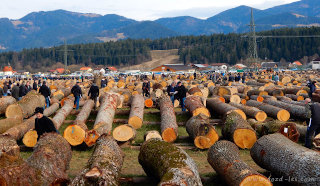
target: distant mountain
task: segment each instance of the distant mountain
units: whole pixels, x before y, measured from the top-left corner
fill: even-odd
[[[73,44],[80,43],[103,42],[129,38],[145,38],[154,39],[182,35],[209,35],[215,33],[241,33],[250,31],[248,25],[250,21],[251,7],[245,6],[240,6],[222,12],[207,19],[200,19],[188,16],[184,16],[168,18],[163,18],[153,21],[138,21],[114,14],[102,15],[71,12],[63,10],[59,10],[44,12],[33,12],[18,20],[12,20],[5,18],[0,18],[0,51],[16,50],[20,50],[24,48],[45,47],[49,47],[63,44],[64,40]],[[264,10],[253,9],[257,31],[288,27],[320,26],[320,0],[302,0],[300,1],[275,7]]]

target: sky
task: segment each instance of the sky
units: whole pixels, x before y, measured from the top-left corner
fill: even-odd
[[[278,5],[294,2],[299,0],[0,0],[1,4],[0,9],[0,18],[4,17],[12,19],[18,19],[32,12],[57,10],[58,9],[62,9],[75,12],[88,13],[95,13],[103,15],[108,14],[116,14],[137,20],[154,20],[163,17],[168,17],[183,16],[187,15],[199,18],[205,18],[210,17],[222,11],[242,5],[245,5],[260,9],[266,9]]]

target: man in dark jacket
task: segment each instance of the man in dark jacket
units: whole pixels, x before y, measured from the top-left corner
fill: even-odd
[[[99,90],[98,86],[94,83],[93,84],[90,88],[88,94],[89,97],[90,95],[90,99],[94,100],[94,103],[96,109],[97,98],[98,100],[99,94]]]
[[[38,117],[35,120],[35,131],[36,131],[38,135],[38,139],[41,138],[39,137],[45,133],[56,132],[57,132],[57,130],[54,125],[52,121],[47,117],[43,115],[44,109],[40,107],[37,107],[35,110],[35,115]]]
[[[50,105],[50,97],[51,93],[50,89],[46,86],[46,82],[44,80],[43,83],[39,90],[39,93],[43,95],[45,97],[46,103],[46,107],[47,109]]]
[[[76,106],[76,110],[80,109],[79,108],[79,102],[80,98],[82,95],[82,91],[79,85],[79,82],[77,82],[75,86],[72,87],[71,92],[74,96],[75,98],[74,103]]]
[[[4,83],[3,90],[4,93],[3,96],[7,96],[8,95],[9,85],[8,87],[8,82],[5,81]]]
[[[32,90],[32,88],[29,81],[27,81],[26,86],[27,93]]]
[[[146,79],[145,78],[142,86],[143,96],[149,97],[150,93],[149,94],[150,88],[150,82]]]
[[[21,100],[23,96],[25,96],[28,92],[25,84],[24,83],[23,81],[19,88],[19,100]]]
[[[13,97],[17,100],[19,100],[19,83],[16,84],[15,82],[14,85],[13,85],[11,93],[12,97]]]
[[[177,84],[173,81],[167,88],[167,92],[170,97],[171,100],[174,105],[174,101],[177,93],[179,93],[174,89],[176,89],[175,85]]]
[[[311,99],[308,98],[304,101],[306,101],[306,103],[310,105],[311,113],[311,117],[308,123],[307,122],[308,127],[307,129],[305,143],[305,147],[310,148],[312,147],[312,143],[311,141],[313,136],[319,134],[320,132],[320,103],[316,103],[316,102],[310,104],[311,100]]]
[[[187,90],[186,89],[182,83],[180,82],[178,82],[176,89],[177,92],[178,90],[177,97],[180,102],[180,106],[181,104],[182,111],[186,111],[184,102],[185,102]]]
[[[33,85],[33,90],[36,90],[37,92],[38,86],[37,81],[35,79]]]
[[[2,88],[0,86],[0,98],[2,98],[4,96],[4,92]]]
[[[309,90],[308,94],[310,98],[311,100],[312,98],[312,94],[315,92],[316,88],[315,83],[316,85],[316,81],[312,81],[311,83],[311,80],[308,84],[309,89],[310,87],[310,92]]]

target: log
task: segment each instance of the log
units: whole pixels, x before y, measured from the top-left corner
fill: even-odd
[[[148,176],[158,178],[160,181],[158,185],[162,186],[167,185],[185,185],[200,186],[202,185],[200,177],[195,163],[189,155],[184,151],[173,144],[162,141],[158,139],[151,139],[144,142],[140,149],[139,158],[138,156],[139,162]]]
[[[24,162],[20,156],[14,160],[11,159],[12,163],[5,167],[0,167],[0,181],[1,185],[64,185],[68,183],[68,176],[66,170],[68,169],[72,154],[70,146],[66,140],[61,136],[55,133],[47,133],[42,136],[34,150],[33,154]]]
[[[304,97],[299,95],[291,94],[285,94],[285,96],[295,101],[299,101],[304,100]]]
[[[252,128],[248,122],[241,117],[241,115],[236,112],[232,112],[228,114],[227,113],[222,130],[222,133],[224,138],[232,140],[237,146],[243,149],[249,149],[253,146],[257,139],[256,133],[254,129]]]
[[[223,98],[225,99],[226,103],[232,103],[230,102],[235,103],[240,103],[241,102],[241,98],[237,95],[224,95]]]
[[[190,89],[189,89],[188,93],[191,95],[198,96],[203,96],[202,92],[198,87],[194,87]]]
[[[207,107],[211,113],[213,115],[217,115],[223,118],[224,117],[229,113],[233,111],[234,111],[240,114],[243,118],[244,119],[246,119],[246,115],[242,110],[225,103],[221,102],[220,100],[215,98],[210,98],[212,99],[207,99]]]
[[[152,131],[147,131],[144,136],[144,141],[148,141],[147,140],[155,138],[158,139],[162,140],[162,138],[159,132],[155,130],[150,130]]]
[[[186,129],[189,135],[193,140],[195,146],[200,149],[207,149],[211,147],[219,138],[218,134],[213,126],[209,124],[209,117],[205,115],[201,114],[194,116],[187,121],[186,125]]]
[[[145,99],[144,103],[145,107],[150,108],[152,108],[154,106],[153,101],[150,97],[149,99]]]
[[[208,91],[210,91],[212,95],[217,95],[223,97],[225,95],[232,95],[238,93],[238,89],[235,87],[229,87],[221,86],[217,86],[213,88],[211,88],[213,89]]]
[[[319,151],[320,149],[320,134],[319,134],[315,136],[313,140],[313,144],[315,148],[315,149]]]
[[[302,88],[304,87],[292,87],[288,88],[285,88],[284,91],[285,94],[293,94],[299,96],[301,94],[305,94],[309,93],[307,91]]]
[[[23,122],[23,118],[21,116],[17,116],[15,117],[3,119],[0,120],[0,134],[4,133],[5,132],[9,129],[22,123]]]
[[[223,179],[227,184],[231,186],[244,185],[254,185],[269,186],[273,186],[269,179],[264,176],[260,174],[251,167],[247,165],[244,161],[242,161],[240,157],[240,153],[238,147],[233,143],[225,140],[221,140],[216,143],[209,149],[208,154],[207,160],[212,167]]]
[[[268,116],[272,117],[281,121],[288,121],[290,118],[290,114],[287,110],[280,108],[267,104],[259,102],[253,100],[249,100],[248,102],[247,100],[247,105],[250,106],[255,107],[265,112]]]
[[[264,95],[268,95],[268,92],[259,90],[258,89],[255,89],[248,91],[247,94],[250,98],[252,95],[256,95],[260,96]]]
[[[282,99],[281,102],[282,102],[294,105],[301,106],[305,107],[307,105],[303,102],[290,100]]]
[[[252,95],[251,94],[250,99],[253,100],[260,102],[263,102],[264,98],[262,96],[256,95]]]
[[[80,112],[75,120],[72,125],[70,125],[65,129],[63,134],[64,138],[68,141],[70,145],[75,146],[82,144],[85,138],[87,130],[88,130],[86,123],[86,121],[88,118],[91,112],[94,107],[94,101],[90,99],[86,101]]]
[[[0,138],[0,159],[4,154],[5,154],[12,157],[19,157],[20,155],[20,149],[16,141],[16,140],[11,137],[7,135],[1,135]],[[1,159],[0,160],[0,162],[2,162]],[[0,165],[1,167],[1,163]]]
[[[161,118],[161,135],[163,140],[167,142],[173,142],[177,139],[178,135],[178,127],[174,110],[173,105],[169,97],[170,96],[164,95],[163,96],[159,98],[159,102]]]
[[[144,106],[145,106],[144,97],[141,95],[134,95],[133,97],[132,95],[131,108],[129,116],[128,124],[132,126],[134,129],[138,129],[142,127],[143,122]]]
[[[319,179],[320,165],[320,158],[319,153],[310,149],[304,147],[298,144],[293,142],[284,136],[278,133],[267,135],[262,137],[257,141],[253,147],[250,152],[251,156],[256,163],[261,167],[265,169],[270,171],[280,177],[284,176],[284,180],[289,179],[291,184],[304,185],[319,185],[320,183]]]
[[[119,185],[118,181],[120,177],[120,174],[124,159],[124,154],[119,146],[113,138],[104,134],[97,140],[96,146],[92,155],[88,161],[87,166],[82,170],[80,174],[73,179],[70,185],[74,186],[83,185]]]
[[[188,96],[185,101],[185,106],[188,110],[192,116],[196,116],[200,114],[203,114],[207,116],[208,117],[210,117],[210,113],[206,107],[202,104],[202,100],[201,99],[199,96]]]
[[[1,115],[5,113],[7,107],[12,104],[16,103],[16,99],[11,96],[5,96],[1,98],[0,99],[0,113]]]
[[[131,141],[135,138],[136,134],[136,130],[135,129],[132,125],[127,124],[125,125],[121,125],[117,127],[113,130],[112,135],[114,139],[120,142],[124,142]]]
[[[99,111],[98,112],[94,125],[93,129],[87,132],[87,134],[85,140],[84,140],[87,145],[88,146],[92,146],[96,141],[102,134],[111,134],[113,120],[117,106],[117,101],[119,97],[119,94],[113,93],[106,93],[102,98]]]
[[[234,103],[230,103],[230,105],[240,109],[248,116],[249,116],[257,120],[258,121],[263,122],[267,118],[267,114],[263,111],[255,107],[252,107],[240,104]]]
[[[14,104],[10,105],[6,108],[5,114],[7,118],[9,118],[19,116],[24,118],[28,118],[34,114],[35,108],[39,107],[43,107],[45,104],[45,99],[42,95],[35,92],[36,91],[31,91],[26,95],[21,99],[21,100]]]
[[[309,118],[311,118],[311,111],[309,107],[307,105],[303,107],[303,106],[294,105],[286,103],[279,101],[275,101],[268,99],[263,101],[265,102],[264,103],[275,106],[281,108],[285,109],[289,112],[291,117],[297,119],[305,120]]]

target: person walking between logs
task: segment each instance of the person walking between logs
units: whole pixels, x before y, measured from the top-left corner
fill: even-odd
[[[148,79],[144,79],[143,85],[142,86],[143,96],[148,97],[150,96],[150,92],[149,94],[150,88],[150,81],[149,83]]]
[[[79,82],[77,82],[76,85],[73,86],[71,90],[71,92],[74,96],[75,97],[74,104],[75,106],[76,104],[76,110],[80,109],[79,108],[79,102],[82,95],[82,91],[79,85]]]
[[[309,121],[307,121],[308,126],[306,134],[305,145],[305,147],[310,148],[312,147],[312,143],[311,141],[313,136],[315,135],[315,136],[320,133],[320,103],[315,102],[310,104],[311,100],[312,99],[308,98],[304,101],[307,102],[305,103],[310,105],[311,113],[311,117]]]
[[[35,78],[33,85],[33,90],[37,90],[36,91],[38,90],[38,85],[36,80]]]
[[[52,121],[52,120],[47,117],[43,115],[44,109],[41,107],[37,107],[35,110],[36,119],[35,120],[35,131],[37,132],[38,138],[39,139],[41,135],[43,135],[45,133],[55,132],[59,133],[55,127],[53,122]]]
[[[42,85],[39,90],[39,93],[43,95],[45,98],[46,103],[46,107],[47,109],[50,105],[50,96],[51,92],[49,88],[49,87],[46,86],[46,81],[43,81]]]
[[[312,94],[315,92],[316,88],[315,83],[316,85],[316,81],[311,81],[313,82],[309,81],[308,86],[310,89],[310,91],[308,93],[310,99],[312,99]]]
[[[89,97],[90,95],[90,100],[91,98],[94,102],[95,108],[97,107],[97,102],[99,95],[99,90],[98,86],[94,83],[93,83],[89,90],[88,95]]]
[[[171,100],[174,106],[174,101],[176,97],[176,93],[177,95],[178,91],[176,91],[176,86],[175,88],[176,84],[174,81],[167,87],[167,92],[170,97]]]
[[[183,112],[186,111],[185,104],[184,104],[186,97],[187,90],[186,89],[182,83],[180,82],[179,81],[176,88],[177,94],[177,98],[180,102],[181,107]]]

